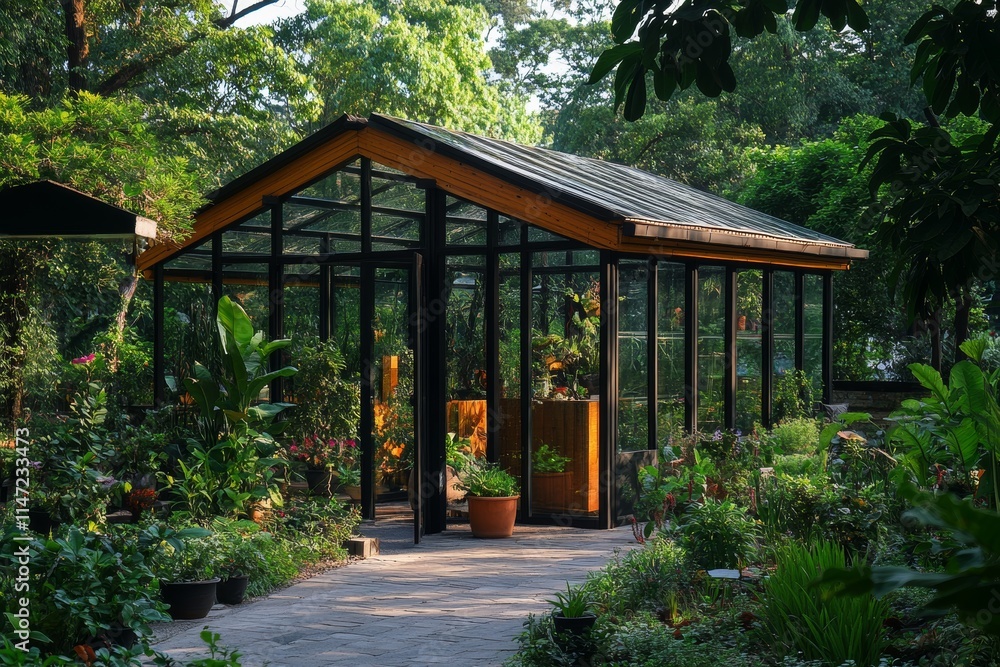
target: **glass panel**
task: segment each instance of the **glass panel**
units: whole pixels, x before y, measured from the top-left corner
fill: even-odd
[[[377,494],[385,494],[406,491],[412,462],[414,435],[413,407],[411,401],[413,390],[413,355],[408,345],[409,333],[409,272],[405,269],[376,268],[374,278],[374,342],[372,362],[372,374],[374,405],[374,474]]]
[[[599,265],[600,261],[600,256],[599,251],[595,250],[573,251],[561,251],[549,251],[533,253],[533,266],[538,267],[568,266],[591,267],[595,267]]]
[[[257,254],[270,255],[271,249],[271,211],[265,211],[236,227],[222,233],[222,254]]]
[[[773,306],[772,321],[774,348],[772,378],[772,418],[777,422],[784,416],[775,410],[776,404],[773,399],[777,393],[776,389],[784,376],[788,373],[795,371],[795,276],[791,271],[775,271],[773,275]]]
[[[212,241],[209,240],[186,251],[182,254],[174,258],[164,265],[165,269],[178,270],[212,271]]]
[[[360,268],[336,266],[332,268],[331,303],[331,318],[330,337],[341,352],[345,363],[344,379],[357,387],[357,414],[360,414],[360,384],[361,370],[360,347]]]
[[[447,402],[445,406],[449,431],[460,441],[459,448],[479,458],[486,455],[486,430],[487,426],[485,341],[485,259],[482,255],[450,256],[447,260],[446,280],[448,288],[446,315],[446,346]]]
[[[552,233],[546,230],[533,226],[529,226],[528,233],[528,242],[548,242],[555,241],[564,242],[568,240],[564,237]]]
[[[761,332],[763,275],[760,269],[737,272],[737,287],[736,320],[737,375],[735,428],[745,434],[749,433],[755,424],[761,420],[762,398],[762,339]]]
[[[284,311],[284,337],[298,341],[302,339],[319,339],[319,267],[315,265],[285,266]]]
[[[698,429],[702,432],[711,432],[724,426],[723,408],[726,357],[725,352],[724,321],[725,315],[724,306],[726,297],[725,282],[725,269],[721,267],[700,267],[698,278],[699,293],[698,328]]]
[[[426,210],[426,190],[418,189],[411,180],[385,179],[372,175],[372,246],[374,251],[389,251],[410,247],[419,241]],[[387,171],[380,165],[373,165],[373,174]]]
[[[446,228],[446,239],[448,244],[461,245],[486,245],[486,232],[487,210],[474,204],[448,196],[446,206],[447,215]]]
[[[681,436],[685,426],[685,361],[687,348],[685,338],[686,292],[685,288],[686,272],[684,265],[675,263],[661,263],[658,268],[658,339],[657,343],[658,359],[658,404],[657,408],[658,444],[661,447],[670,443],[673,436]]]
[[[499,245],[512,246],[520,245],[521,237],[521,229],[525,223],[516,219],[501,215],[499,218],[500,231],[499,229]]]
[[[822,381],[823,321],[823,277],[819,275],[805,275],[803,290],[804,342],[803,359],[804,371],[813,384],[814,394],[817,398],[822,397]]]
[[[214,369],[217,335],[214,320],[214,306],[210,283],[165,282],[164,288],[164,371],[166,378],[168,400],[177,400],[183,408],[179,419],[194,426],[195,415],[193,401],[184,388],[183,379],[191,377],[195,361]],[[167,262],[165,269],[173,268],[171,262]]]
[[[335,201],[357,203],[360,199],[360,188],[359,161],[355,162],[340,171],[334,172],[327,176],[299,191],[297,196],[318,198]]]
[[[618,429],[617,448],[619,452],[649,449],[648,409],[649,370],[648,365],[648,291],[649,271],[645,262],[623,260],[620,264],[619,274],[618,397]]]
[[[267,331],[270,312],[270,307],[268,281],[268,264],[254,263],[252,264],[223,264],[223,293],[242,306],[254,324],[257,330]]]
[[[522,374],[520,350],[522,338],[521,333],[521,282],[518,272],[521,257],[517,254],[501,255],[501,265],[510,270],[501,275],[499,289],[499,301],[497,313],[499,329],[499,353],[498,368],[500,376],[500,394],[498,410],[497,426],[490,425],[491,429],[496,429],[500,465],[520,480],[521,475],[522,445],[521,394]]]
[[[532,292],[532,438],[530,442],[532,478],[532,511],[539,513],[565,513],[594,516],[598,509],[599,471],[599,400],[595,393],[599,386],[600,336],[600,292],[597,272],[567,272],[557,274],[546,273],[536,276]]]

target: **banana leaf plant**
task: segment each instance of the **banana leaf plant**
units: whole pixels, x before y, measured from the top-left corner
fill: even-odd
[[[189,452],[191,459],[183,469],[184,480],[169,480],[182,498],[190,500],[188,511],[201,515],[204,511],[243,514],[251,503],[267,498],[280,505],[281,497],[273,478],[275,469],[286,464],[285,460],[274,456],[278,448],[274,438],[284,425],[275,419],[293,404],[278,402],[259,402],[260,394],[273,380],[294,375],[297,369],[289,366],[269,371],[270,356],[291,344],[290,340],[265,341],[263,333],[255,330],[247,313],[227,296],[219,300],[217,320],[220,346],[220,368],[217,376],[200,363],[195,364],[192,377],[184,378],[184,386],[198,407],[198,440],[190,442]]]

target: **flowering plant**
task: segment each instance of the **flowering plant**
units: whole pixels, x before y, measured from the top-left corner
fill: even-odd
[[[289,454],[293,460],[304,462],[311,469],[327,470],[348,461],[351,466],[355,460],[356,444],[353,439],[324,438],[316,434],[306,436],[300,441],[292,440],[289,449]]]

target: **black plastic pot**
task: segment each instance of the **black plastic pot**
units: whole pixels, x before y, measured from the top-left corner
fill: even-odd
[[[47,537],[51,531],[59,525],[59,522],[54,519],[47,510],[29,508],[28,513],[28,526],[31,531]]]
[[[250,578],[246,575],[229,578],[220,582],[217,586],[216,596],[219,603],[230,605],[236,605],[243,602]]]
[[[556,631],[560,633],[582,634],[596,623],[597,617],[593,612],[585,612],[585,615],[580,617],[566,617],[557,612],[553,613],[553,619]]]
[[[161,594],[163,601],[170,606],[169,613],[173,619],[200,619],[206,617],[214,604],[216,600],[219,578],[210,580],[187,582],[181,582],[161,583]]]
[[[329,497],[331,493],[332,472],[328,470],[319,470],[307,469],[305,472],[305,477],[310,492],[315,494]]]

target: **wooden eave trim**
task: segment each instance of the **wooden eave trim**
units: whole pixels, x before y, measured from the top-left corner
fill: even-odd
[[[140,255],[137,262],[139,270],[148,278],[154,265],[168,259],[182,249],[204,241],[213,234],[262,209],[264,197],[282,197],[362,156],[418,178],[431,180],[448,193],[597,248],[619,252],[712,261],[731,261],[822,270],[843,270],[850,267],[850,258],[703,243],[673,239],[642,239],[625,235],[622,221],[608,221],[595,218],[542,194],[517,186],[465,163],[374,127],[349,130],[197,214],[193,233],[180,244],[174,242],[155,245]]]
[[[155,245],[140,255],[137,261],[138,269],[144,273],[154,265],[168,259],[180,250],[204,241],[216,232],[245,217],[263,208],[263,197],[281,197],[355,159],[359,155],[358,130],[347,130],[342,134],[317,147],[293,162],[280,168],[225,199],[210,206],[196,215],[193,232],[180,243],[167,243]]]
[[[843,258],[825,258],[794,253],[783,253],[757,249],[728,247],[703,244],[684,244],[667,242],[633,242],[624,237],[619,248],[620,252],[655,256],[663,258],[675,257],[682,260],[695,259],[709,261],[748,263],[766,265],[778,265],[795,268],[823,270],[846,270],[850,268],[850,261]]]

